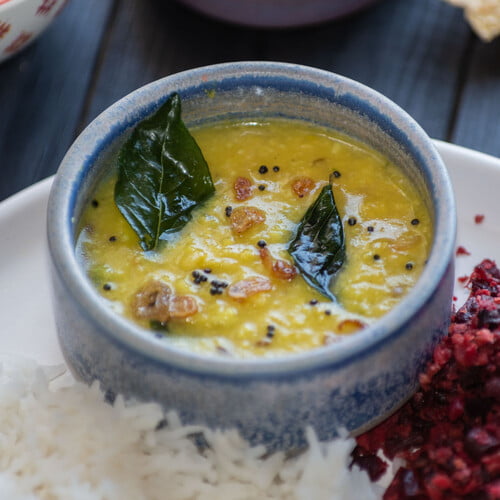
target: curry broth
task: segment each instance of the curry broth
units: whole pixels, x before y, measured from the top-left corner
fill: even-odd
[[[168,320],[165,333],[174,344],[204,353],[218,352],[235,354],[241,357],[275,355],[306,350],[336,341],[370,323],[393,308],[415,283],[425,264],[431,244],[432,222],[424,201],[400,169],[376,152],[331,130],[296,121],[273,120],[264,122],[224,123],[191,130],[207,160],[216,189],[216,194],[193,213],[193,219],[171,241],[163,242],[158,251],[145,252],[140,248],[137,237],[114,204],[113,193],[116,177],[112,175],[101,183],[83,214],[77,248],[89,276],[103,296],[121,313],[149,328],[150,320],[136,318],[131,305],[137,292],[148,281],[159,280],[168,284],[175,294],[194,297],[198,312],[185,318]],[[338,301],[333,303],[309,286],[299,274],[289,280],[275,275],[263,261],[261,248],[266,248],[272,259],[294,264],[286,249],[300,220],[331,176],[334,196],[344,227],[346,242],[346,261],[332,288]],[[270,288],[242,299],[229,297],[228,286],[256,275],[266,279]],[[251,207],[264,214],[265,220],[239,233],[232,227],[230,214],[239,207]],[[248,199],[237,201],[235,186],[238,178],[245,178]]]

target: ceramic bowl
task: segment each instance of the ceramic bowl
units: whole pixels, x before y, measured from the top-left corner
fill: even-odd
[[[0,0],[0,62],[10,57],[31,43],[38,35],[42,33],[62,9],[67,0]]]
[[[89,383],[98,378],[104,390],[144,400],[153,400],[178,411],[184,422],[203,424],[216,428],[238,428],[251,443],[266,443],[271,449],[302,445],[305,425],[313,426],[321,439],[333,438],[341,426],[353,433],[361,432],[390,414],[416,390],[418,375],[436,343],[446,333],[450,315],[453,280],[453,256],[456,221],[452,190],[446,170],[431,141],[414,120],[388,99],[361,84],[328,72],[302,66],[268,62],[240,62],[204,67],[169,76],[137,90],[107,109],[86,128],[67,153],[56,176],[49,202],[48,215],[48,237],[52,266],[55,316],[60,344],[68,365],[77,378]],[[113,154],[136,123],[154,111],[175,90],[183,98],[183,118],[188,126],[220,119],[281,117],[298,118],[335,128],[376,148],[402,167],[427,201],[434,220],[434,241],[427,265],[415,287],[397,307],[373,325],[339,343],[314,350],[273,359],[237,359],[196,354],[173,348],[165,337],[160,339],[113,312],[90,283],[75,256],[75,232],[82,208],[106,170],[106,158]]]
[[[377,0],[237,0],[180,0],[181,2],[198,11],[215,18],[234,23],[250,26],[268,28],[280,28],[302,26],[331,20],[348,14],[363,8],[375,2]]]

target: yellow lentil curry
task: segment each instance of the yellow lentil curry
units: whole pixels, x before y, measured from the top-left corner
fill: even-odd
[[[362,328],[393,308],[415,283],[425,264],[431,243],[432,223],[427,209],[416,189],[398,167],[373,150],[333,131],[297,121],[271,120],[258,122],[221,123],[191,130],[209,166],[216,193],[194,211],[191,221],[174,236],[153,251],[143,251],[134,232],[116,207],[113,197],[116,173],[102,181],[82,216],[77,248],[89,276],[97,288],[116,310],[147,328],[158,328],[156,335],[164,335],[175,345],[199,352],[244,357],[273,356],[315,348],[335,341]],[[331,301],[307,283],[298,271],[287,249],[299,222],[320,192],[330,181],[345,235],[345,262],[330,288],[337,300]],[[165,314],[147,314],[152,296],[154,302],[167,304]]]

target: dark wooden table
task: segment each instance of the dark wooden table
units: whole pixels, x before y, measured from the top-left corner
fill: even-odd
[[[383,0],[366,10],[346,18],[316,26],[286,30],[262,30],[232,25],[204,17],[171,0],[70,0],[69,4],[52,26],[31,46],[14,58],[0,65],[0,200],[55,172],[65,152],[78,133],[99,113],[116,100],[145,83],[188,68],[220,62],[242,60],[271,60],[292,62],[319,67],[354,78],[387,95],[417,119],[430,136],[500,156],[500,40],[484,44],[471,32],[460,11],[438,0]]]

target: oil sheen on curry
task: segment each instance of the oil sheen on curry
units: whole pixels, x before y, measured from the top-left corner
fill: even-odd
[[[202,353],[245,357],[281,355],[325,346],[364,328],[395,306],[416,282],[426,262],[432,238],[432,224],[428,209],[414,186],[399,168],[375,151],[332,130],[302,122],[278,120],[225,122],[190,130],[208,166],[212,184],[206,197],[191,210],[182,224],[174,215],[172,227],[159,236],[153,249],[150,235],[139,235],[117,201],[120,182],[128,187],[140,177],[117,179],[116,169],[99,185],[82,216],[76,249],[93,284],[115,310],[179,347]],[[331,229],[340,231],[336,247],[330,249]],[[324,266],[322,254],[330,252],[330,260]]]

